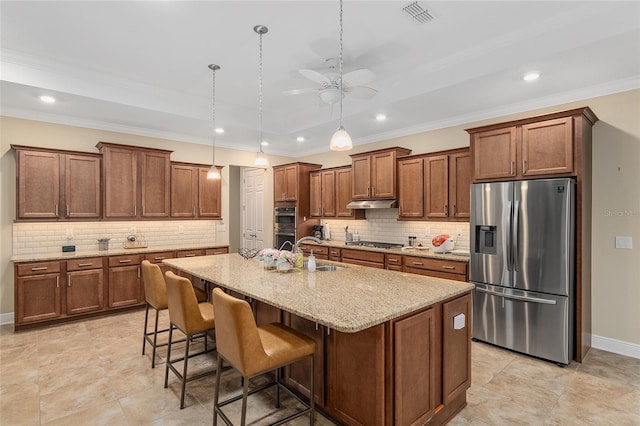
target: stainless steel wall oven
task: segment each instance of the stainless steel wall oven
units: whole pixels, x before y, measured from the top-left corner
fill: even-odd
[[[296,228],[296,207],[276,207],[274,213],[274,248],[280,248],[287,240],[293,244],[297,241]]]

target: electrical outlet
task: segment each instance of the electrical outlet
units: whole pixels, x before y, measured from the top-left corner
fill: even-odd
[[[66,238],[68,239],[72,239],[74,236],[73,229],[66,229]]]
[[[458,238],[461,238],[463,234],[462,230],[460,229],[458,229],[456,234]]]

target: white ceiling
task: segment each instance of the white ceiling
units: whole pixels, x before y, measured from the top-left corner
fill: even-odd
[[[263,39],[263,137],[271,143],[264,152],[296,157],[328,150],[328,141],[338,125],[338,107],[321,103],[315,94],[284,95],[282,91],[315,86],[296,71],[303,68],[325,71],[325,59],[338,56],[338,1],[1,1],[1,113],[5,115],[207,144],[211,144],[212,82],[208,63],[222,66],[216,75],[216,123],[226,131],[216,139],[217,146],[254,151],[258,149],[258,38],[252,27],[261,23],[270,29]],[[344,73],[365,67],[377,74],[373,85],[379,92],[372,100],[344,99],[344,123],[355,145],[640,87],[640,1],[619,2],[547,1],[419,1],[437,17],[426,25],[413,22],[401,9],[411,1],[344,1]],[[535,82],[522,81],[524,71],[540,70],[543,76]],[[59,100],[50,106],[37,100],[41,94],[51,94]],[[382,123],[374,121],[378,112],[389,117]],[[307,138],[303,143],[296,142],[297,135]]]

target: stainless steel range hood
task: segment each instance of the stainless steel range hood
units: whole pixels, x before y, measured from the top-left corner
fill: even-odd
[[[352,209],[368,209],[397,208],[397,201],[394,199],[388,199],[386,200],[363,200],[353,201],[347,205],[347,208]]]

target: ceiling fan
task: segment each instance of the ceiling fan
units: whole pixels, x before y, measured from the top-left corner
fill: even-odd
[[[331,105],[338,102],[340,99],[339,74],[336,69],[337,59],[331,58],[326,60],[329,70],[324,74],[314,70],[308,69],[302,69],[298,70],[301,75],[319,85],[318,87],[303,88],[283,91],[283,94],[290,95],[295,95],[309,93],[317,93],[320,99],[325,103]],[[375,79],[375,74],[368,69],[359,69],[343,74],[343,90],[344,96],[348,96],[360,99],[370,99],[377,94],[377,90],[366,85]]]

